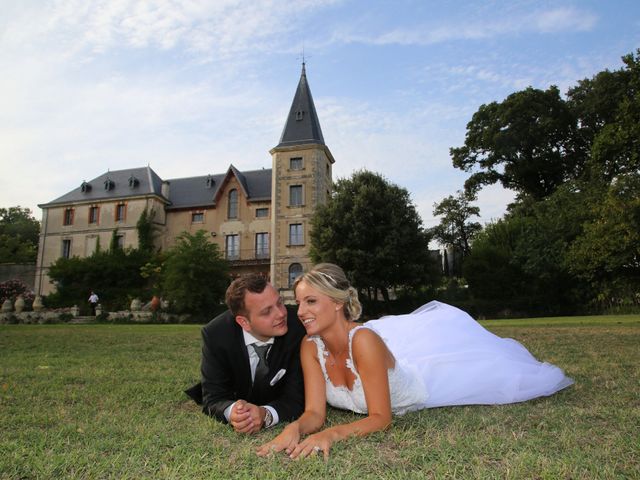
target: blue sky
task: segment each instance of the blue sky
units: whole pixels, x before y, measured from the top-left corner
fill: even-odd
[[[60,1],[0,0],[0,206],[28,206],[40,217],[39,203],[46,203],[106,171],[150,165],[163,179],[225,172],[230,163],[242,170],[271,168],[269,150],[277,144],[299,79],[303,48],[307,64],[307,74],[326,142],[335,157],[334,178],[345,177],[365,167],[408,189],[427,227],[438,223],[432,215],[433,204],[461,188],[468,175],[452,167],[448,148],[463,145],[466,125],[481,104],[501,100],[513,92],[531,86],[544,89],[556,84],[563,93],[578,81],[605,69],[621,68],[620,57],[640,47],[640,2],[634,1],[391,1],[291,0],[213,1],[74,0]],[[514,195],[497,186],[483,189],[478,200],[483,223],[501,216]]]

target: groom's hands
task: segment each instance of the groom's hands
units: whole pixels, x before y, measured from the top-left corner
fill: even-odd
[[[245,401],[246,400],[238,400],[233,406],[229,416],[229,422],[236,432],[249,434],[258,432],[264,424],[265,415],[265,411],[258,406]]]

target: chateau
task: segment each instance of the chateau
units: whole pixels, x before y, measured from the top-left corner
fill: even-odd
[[[186,231],[190,233],[205,230],[231,263],[232,276],[252,271],[265,273],[280,290],[287,291],[294,279],[310,266],[309,249],[310,218],[316,207],[328,199],[332,186],[332,167],[334,159],[324,140],[303,64],[300,80],[279,142],[271,151],[272,169],[241,171],[230,164],[225,172],[186,178],[162,179],[149,167],[134,168],[107,172],[89,181],[84,181],[75,189],[50,202],[39,205],[43,212],[35,281],[35,294],[46,295],[55,289],[47,274],[49,266],[61,257],[89,256],[100,246],[106,249],[115,233],[120,248],[138,247],[136,224],[144,211],[153,212],[152,220],[157,228],[156,247],[165,250],[175,244],[177,236]]]

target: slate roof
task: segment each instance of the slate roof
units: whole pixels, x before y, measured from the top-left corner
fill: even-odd
[[[186,208],[214,206],[228,176],[235,175],[242,187],[245,195],[249,201],[269,201],[271,197],[271,181],[272,169],[265,169],[241,172],[231,165],[225,174],[208,175],[196,177],[169,179],[169,196],[170,204],[166,210]]]
[[[276,148],[281,147],[291,146],[311,143],[325,145],[323,136],[313,100],[306,76],[305,64],[303,62],[301,76],[280,141]]]
[[[226,173],[184,178],[178,178],[167,180],[169,184],[169,194],[167,210],[187,208],[215,206],[217,197],[227,178],[231,175],[237,177],[245,195],[249,201],[269,201],[271,197],[271,179],[272,169],[265,169],[241,172],[231,165]],[[42,207],[50,207],[59,204],[68,204],[82,202],[100,201],[152,194],[162,197],[162,179],[149,167],[145,167],[114,171],[109,171],[89,181],[83,182],[80,186],[68,193],[48,203],[38,205]],[[111,183],[109,190],[105,186],[108,179]]]
[[[153,194],[161,196],[162,180],[151,168],[147,167],[135,168],[107,172],[89,181],[84,181],[75,189],[48,203],[38,205],[42,207],[53,206],[57,204],[62,204],[113,199]]]

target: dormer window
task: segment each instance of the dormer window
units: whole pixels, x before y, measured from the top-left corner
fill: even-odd
[[[115,187],[115,183],[109,178],[107,178],[104,182],[104,188],[106,191],[110,191],[111,190]]]
[[[139,185],[139,181],[137,178],[132,175],[132,176],[129,177],[128,182],[130,188],[135,188]]]
[[[82,193],[87,193],[91,191],[91,184],[85,181],[83,181],[80,187]]]
[[[213,188],[215,184],[215,181],[211,175],[208,175],[206,181],[206,187],[209,188]]]
[[[296,110],[296,121],[301,121],[303,120],[304,112],[302,110],[298,110],[297,112]]]

